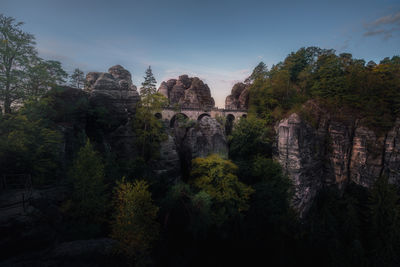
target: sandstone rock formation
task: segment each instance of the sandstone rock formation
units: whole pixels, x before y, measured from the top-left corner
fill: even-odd
[[[92,105],[97,107],[100,109],[105,109],[107,113],[110,117],[109,120],[116,123],[117,127],[127,121],[128,117],[135,112],[136,104],[139,100],[139,95],[136,86],[132,84],[131,74],[119,64],[110,68],[107,73],[95,72],[89,72],[86,77],[86,89],[90,94],[89,100]]]
[[[298,114],[294,113],[287,118],[280,121],[276,126],[276,149],[275,157],[295,184],[295,195],[292,203],[303,216],[311,204],[314,197],[322,186],[329,185],[335,185],[342,189],[350,181],[362,186],[371,187],[378,177],[382,175],[387,175],[392,183],[400,184],[400,119],[397,120],[393,128],[387,133],[378,135],[371,130],[364,126],[363,122],[352,117],[338,119],[332,114],[325,112],[313,103],[309,101],[306,105],[315,121],[311,122],[301,118]]]
[[[248,109],[249,99],[249,86],[250,85],[239,82],[234,85],[232,89],[231,94],[226,97],[225,104],[225,109],[234,109],[232,110],[241,109]]]
[[[187,176],[191,166],[192,159],[199,157],[205,157],[211,154],[216,153],[227,157],[228,151],[227,141],[225,136],[223,127],[216,119],[206,116],[199,121],[193,124],[183,125],[179,122],[175,123],[174,132],[175,141],[181,162],[183,177]]]
[[[152,163],[153,169],[156,174],[165,176],[171,181],[175,180],[181,176],[180,172],[181,168],[180,160],[178,150],[174,138],[171,133],[170,133],[165,141],[161,143],[160,152],[160,158]]]
[[[188,75],[183,75],[176,79],[171,79],[165,82],[162,82],[158,90],[162,94],[169,99],[170,106],[178,105],[183,108],[197,108],[205,110],[208,110],[214,107],[215,103],[213,98],[211,97],[211,93],[208,85],[203,83],[198,77],[189,78]]]

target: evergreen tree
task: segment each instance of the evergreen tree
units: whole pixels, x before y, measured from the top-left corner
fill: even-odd
[[[133,123],[133,128],[136,135],[136,144],[138,149],[141,153],[141,156],[146,163],[153,159],[157,158],[159,154],[160,143],[166,138],[166,134],[164,132],[162,123],[159,119],[155,117],[155,114],[160,112],[167,102],[167,99],[160,93],[156,92],[155,85],[155,80],[150,67],[146,71],[146,75],[145,80],[142,84],[141,93],[141,99],[138,104]]]
[[[142,87],[140,88],[140,92],[141,96],[146,96],[151,95],[156,93],[156,80],[152,72],[151,66],[149,66],[146,71],[145,73],[144,82],[142,83]]]
[[[79,88],[81,89],[84,85],[85,81],[84,72],[79,69],[80,68],[75,68],[73,73],[71,74],[70,79],[70,84],[72,87]]]
[[[94,149],[89,140],[88,139],[85,146],[81,148],[73,165],[71,173],[73,184],[73,190],[71,206],[71,211],[72,217],[80,219],[81,221],[96,224],[100,224],[104,222],[105,218],[105,213],[107,209],[107,201],[106,186],[104,183],[104,166],[101,157]]]
[[[152,246],[157,239],[159,234],[159,225],[156,219],[159,208],[153,202],[151,193],[149,191],[147,182],[143,180],[137,180],[133,183],[128,182],[123,178],[121,182],[117,182],[117,186],[115,190],[114,197],[115,212],[112,224],[112,230],[111,237],[119,242],[119,250],[131,260],[134,260],[136,264],[145,265]]]
[[[245,79],[244,83],[248,84],[252,83],[256,80],[259,79],[263,79],[267,77],[268,73],[268,69],[265,63],[264,62],[260,62],[254,69],[252,73],[249,77]]]

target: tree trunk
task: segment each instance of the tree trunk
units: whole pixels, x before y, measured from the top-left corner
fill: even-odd
[[[4,111],[6,114],[10,114],[11,112],[11,103],[10,92],[11,68],[11,64],[7,67],[6,68],[6,83],[4,105]]]
[[[6,95],[4,102],[4,111],[6,114],[10,114],[11,112],[11,103],[10,99],[8,95]]]

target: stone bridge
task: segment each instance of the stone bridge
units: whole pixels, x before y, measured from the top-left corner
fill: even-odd
[[[201,120],[204,116],[208,116],[214,118],[218,117],[222,117],[226,118],[229,122],[233,122],[238,120],[243,117],[247,117],[247,110],[241,110],[221,109],[215,108],[208,110],[204,110],[196,108],[181,108],[177,110],[173,108],[165,107],[161,113],[156,113],[155,116],[160,119],[164,120],[168,120],[170,122],[170,126],[173,127],[177,115],[180,114],[192,120]]]

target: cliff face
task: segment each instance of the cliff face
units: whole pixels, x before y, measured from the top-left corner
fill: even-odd
[[[216,153],[226,156],[228,155],[228,147],[226,138],[223,127],[216,119],[206,116],[192,125],[186,125],[183,123],[176,122],[173,130],[173,134],[180,159],[183,178],[186,178],[189,174],[192,159],[199,157],[205,157],[211,154]]]
[[[158,90],[158,92],[162,94],[169,99],[170,106],[178,105],[184,108],[196,108],[203,109],[207,110],[213,108],[215,104],[214,100],[211,96],[210,90],[207,84],[205,84],[197,77],[190,78],[186,75],[182,75],[177,79],[171,79],[166,82],[162,82]]]
[[[295,194],[292,205],[299,211],[301,217],[307,211],[319,189],[326,185],[335,185],[341,188],[351,181],[369,188],[381,174],[388,175],[392,183],[400,184],[400,118],[391,130],[382,136],[378,136],[371,130],[362,125],[360,121],[354,118],[336,119],[314,106],[313,118],[317,121],[313,126],[294,112],[287,118],[280,121],[276,126],[276,146],[275,157],[295,184]]]
[[[240,109],[248,109],[249,97],[249,86],[250,85],[239,82],[240,83],[236,83],[233,87],[230,95],[226,97],[225,104],[225,109],[235,109],[233,110]]]

